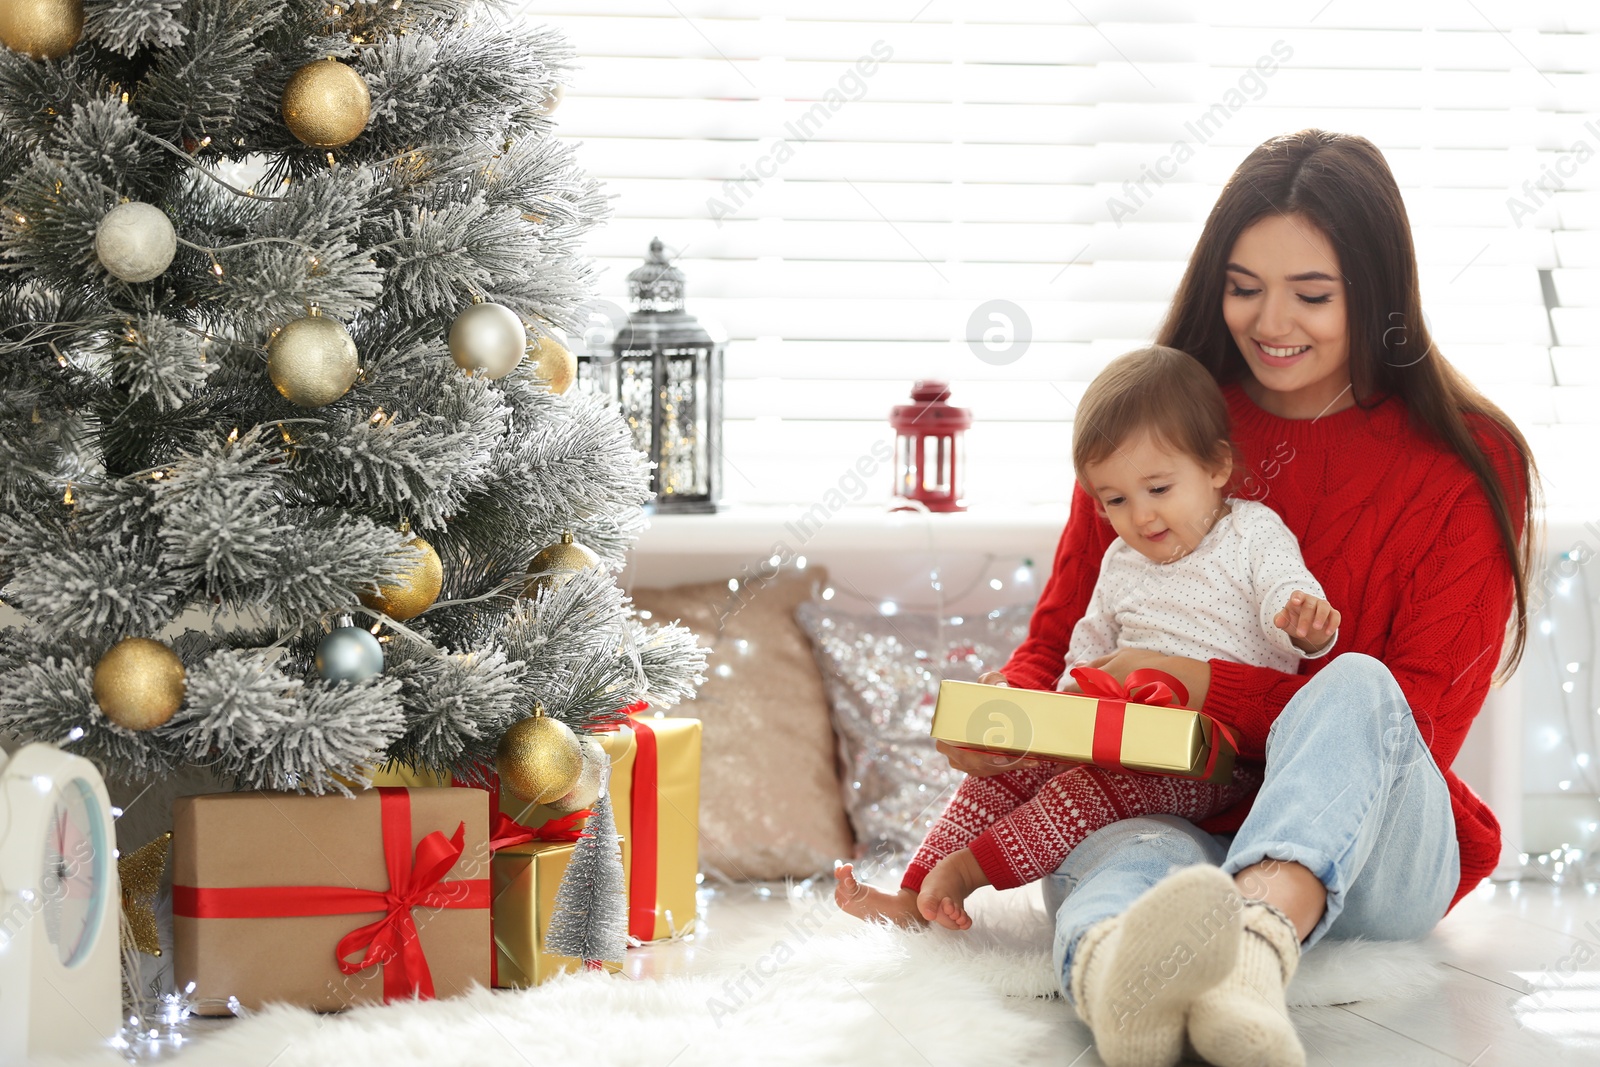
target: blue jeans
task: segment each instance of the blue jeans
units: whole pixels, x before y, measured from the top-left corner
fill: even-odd
[[[1266,858],[1297,862],[1308,868],[1328,890],[1326,911],[1302,946],[1307,949],[1323,937],[1404,940],[1422,937],[1442,918],[1459,884],[1459,854],[1448,790],[1398,684],[1380,660],[1348,652],[1335,658],[1289,701],[1268,734],[1265,780],[1246,819],[1234,835],[1211,835],[1181,817],[1158,815],[1123,820],[1090,834],[1044,882],[1045,905],[1056,915],[1054,957],[1065,992],[1079,936],[1092,924],[1121,912],[1172,869],[1210,862],[1232,875]]]

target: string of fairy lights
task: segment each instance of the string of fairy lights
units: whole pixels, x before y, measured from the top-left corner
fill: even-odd
[[[1535,632],[1542,638],[1550,671],[1559,678],[1561,716],[1566,728],[1561,738],[1571,753],[1576,778],[1558,780],[1557,785],[1563,792],[1580,788],[1600,795],[1600,787],[1593,753],[1600,749],[1596,718],[1600,716],[1600,704],[1597,700],[1593,659],[1597,638],[1594,609],[1595,597],[1585,565],[1594,555],[1576,547],[1558,557],[1578,564],[1573,575],[1556,579],[1555,596],[1543,604]],[[1554,618],[1556,603],[1574,603],[1581,611],[1582,626],[1573,627]],[[1573,650],[1563,655],[1563,646]]]
[[[1596,592],[1588,570],[1597,553],[1581,542],[1551,558],[1536,587],[1537,602],[1530,617],[1532,656],[1528,657],[1523,690],[1524,725],[1533,747],[1523,791],[1525,796],[1571,796],[1575,803],[1560,808],[1576,808],[1585,794],[1595,801],[1588,817],[1580,817],[1572,827],[1572,836],[1545,852],[1521,853],[1519,879],[1583,885],[1590,893],[1600,887],[1600,767],[1596,766],[1600,745],[1600,693],[1596,687],[1595,657],[1600,638],[1596,623]],[[1565,762],[1552,782],[1548,777],[1551,758]],[[1535,837],[1550,833],[1549,825],[1532,827]],[[1529,833],[1528,825],[1507,831]]]

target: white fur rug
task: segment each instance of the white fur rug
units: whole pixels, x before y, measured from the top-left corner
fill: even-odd
[[[175,1059],[181,1064],[239,1067],[290,1067],[377,1063],[390,1067],[575,1063],[653,1067],[738,1064],[913,1063],[1026,1063],[1051,1028],[1078,1024],[1063,1000],[1058,1021],[1048,1012],[1018,1010],[1018,999],[1058,995],[1050,958],[1051,928],[1036,887],[1001,894],[988,889],[973,897],[974,930],[913,932],[858,922],[838,912],[829,898],[793,900],[787,916],[775,907],[770,929],[719,950],[697,949],[688,974],[653,980],[630,980],[599,974],[570,975],[520,993],[480,991],[466,998],[355,1010],[335,1017],[281,1008],[209,1028]],[[1440,955],[1426,943],[1323,943],[1304,957],[1290,994],[1297,1006],[1420,995],[1432,989]],[[76,1064],[118,1062],[110,1056]]]

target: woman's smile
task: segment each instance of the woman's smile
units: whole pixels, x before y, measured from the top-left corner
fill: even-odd
[[[1257,349],[1257,355],[1267,366],[1282,367],[1291,366],[1312,349],[1310,345],[1288,346],[1270,346],[1255,338],[1251,338]]]

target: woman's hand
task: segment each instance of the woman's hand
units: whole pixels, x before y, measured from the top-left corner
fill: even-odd
[[[1202,709],[1209,687],[1211,671],[1207,662],[1139,649],[1125,649],[1090,661],[1087,665],[1101,669],[1112,675],[1119,683],[1124,683],[1128,674],[1143,667],[1161,670],[1177,678],[1188,692],[1189,700],[1184,706],[1192,710]]]

